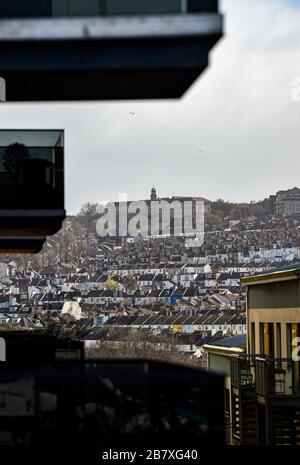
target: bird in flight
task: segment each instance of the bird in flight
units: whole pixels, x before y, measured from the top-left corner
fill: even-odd
[[[129,114],[134,115],[135,115],[135,112],[129,112]]]

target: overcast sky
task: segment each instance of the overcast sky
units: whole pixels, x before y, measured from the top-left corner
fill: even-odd
[[[248,201],[262,199],[280,189],[300,186],[300,103],[292,100],[292,80],[300,76],[300,0],[223,0],[221,4],[225,17],[226,36],[213,51],[209,68],[180,101],[82,103],[78,104],[0,104],[0,128],[66,128],[66,206],[69,214],[76,213],[85,201],[117,200],[119,192],[127,192],[129,199],[148,198],[151,187],[155,185],[159,195],[197,195],[213,200],[221,197],[231,201]]]

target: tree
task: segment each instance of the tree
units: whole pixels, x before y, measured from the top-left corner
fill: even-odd
[[[3,163],[4,167],[8,172],[10,176],[14,181],[18,181],[20,171],[24,161],[30,157],[30,155],[25,145],[19,143],[15,143],[7,146],[4,152],[3,157]]]
[[[229,215],[232,207],[232,204],[228,202],[226,202],[222,199],[218,199],[214,202],[212,202],[212,213],[217,215],[220,216],[225,217]]]
[[[117,288],[118,284],[116,281],[111,278],[109,278],[105,283],[105,288],[109,290],[115,290]]]
[[[126,290],[133,291],[137,289],[138,288],[138,284],[135,278],[131,276],[125,276],[123,280],[123,284]]]
[[[205,363],[202,359],[192,359],[190,355],[184,354],[176,343],[176,335],[170,333],[162,335],[156,336],[152,334],[146,334],[142,331],[127,331],[120,327],[117,328],[105,326],[101,332],[101,338],[95,346],[86,351],[86,355],[87,359],[112,359],[116,358],[135,359],[144,359],[177,363],[198,367]],[[118,340],[118,344],[113,344]]]
[[[98,204],[96,203],[87,202],[82,206],[78,216],[79,221],[84,228],[86,229],[86,235],[88,245],[89,243],[89,234],[92,230],[96,231],[96,224],[95,226],[96,221],[99,217],[98,208]]]
[[[87,203],[83,204],[79,213],[79,216],[82,217],[87,218],[91,218],[89,217],[95,218],[99,216],[98,213],[98,205],[97,203],[85,202]]]

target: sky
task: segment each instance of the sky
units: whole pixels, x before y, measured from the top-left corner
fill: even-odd
[[[221,0],[221,9],[225,16],[225,36],[214,49],[210,56],[210,66],[180,100],[166,101],[23,104],[0,103],[0,129],[33,128],[64,128],[66,132],[65,165],[66,207],[69,214],[77,213],[84,202],[118,201],[119,193],[127,193],[129,200],[149,198],[152,185],[156,187],[159,196],[184,195],[202,196],[212,200],[219,198],[241,202],[258,201],[281,189],[300,186],[300,100],[293,98],[297,81],[300,88],[300,0]]]

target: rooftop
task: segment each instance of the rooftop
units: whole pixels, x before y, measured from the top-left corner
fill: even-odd
[[[258,273],[252,276],[246,277],[240,279],[241,283],[247,285],[253,285],[273,282],[284,281],[290,280],[299,279],[300,271],[300,264],[294,264],[292,265],[278,268],[270,270],[267,272]]]

